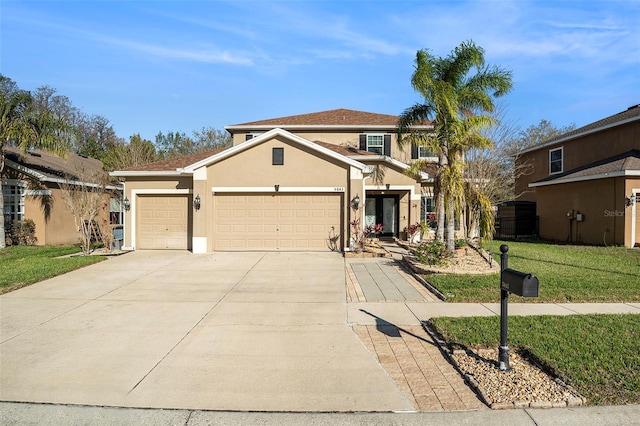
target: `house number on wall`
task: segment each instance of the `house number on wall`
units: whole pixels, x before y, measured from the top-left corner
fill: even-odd
[[[334,192],[344,192],[344,187],[335,187],[334,190]]]

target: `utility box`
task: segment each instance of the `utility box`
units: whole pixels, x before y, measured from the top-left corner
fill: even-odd
[[[505,290],[511,293],[524,297],[538,297],[539,291],[539,281],[534,275],[525,273],[508,268],[505,268],[501,274],[501,289]]]

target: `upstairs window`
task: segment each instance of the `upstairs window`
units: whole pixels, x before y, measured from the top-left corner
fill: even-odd
[[[384,143],[383,139],[383,135],[367,135],[367,142],[366,151],[374,153],[381,155],[383,155]]]
[[[252,139],[255,137],[259,136],[264,133],[262,132],[254,132],[246,134],[245,135],[245,141]]]
[[[274,147],[272,150],[272,165],[284,165],[284,148],[280,147]]]
[[[365,151],[381,155],[391,156],[391,134],[361,134],[359,142],[359,149]]]
[[[433,158],[437,158],[437,155],[429,151],[424,147],[422,146],[418,146],[418,158],[422,159]]]
[[[549,153],[549,174],[563,173],[563,147],[558,148],[550,150]]]

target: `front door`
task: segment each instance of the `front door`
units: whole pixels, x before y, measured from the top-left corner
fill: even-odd
[[[398,235],[398,195],[368,195],[365,201],[365,226],[379,224],[383,224],[383,231],[381,236],[388,237],[393,237]]]

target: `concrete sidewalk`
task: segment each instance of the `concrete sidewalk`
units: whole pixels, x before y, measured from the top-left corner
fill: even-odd
[[[422,321],[432,318],[445,316],[450,317],[494,316],[500,316],[500,303],[448,303],[440,302],[430,303],[408,302],[390,303],[360,302],[348,304],[348,322],[353,325],[376,325],[376,318],[381,318],[390,323],[402,325],[420,325]],[[640,314],[640,303],[519,303],[509,303],[508,310],[509,316],[554,315],[603,314]]]
[[[604,407],[586,407],[567,409],[531,409],[496,411],[474,411],[411,413],[288,413],[276,412],[270,413],[186,410],[160,410],[36,404],[29,404],[0,402],[0,425],[15,426],[104,425],[173,425],[188,426],[221,425],[238,426],[259,425],[297,426],[302,424],[310,426],[317,425],[348,426],[381,425],[413,426],[426,425],[452,425],[521,426],[627,426],[640,425],[640,405]]]

